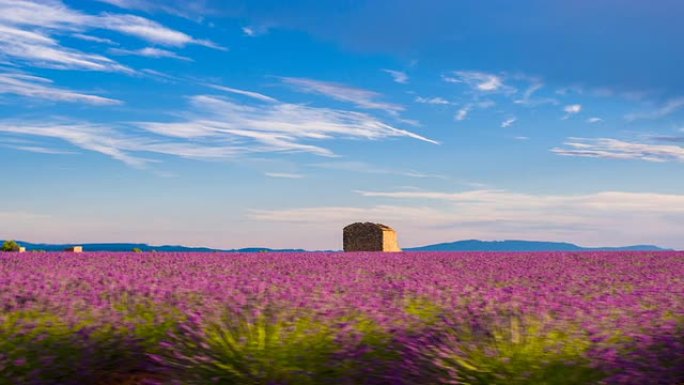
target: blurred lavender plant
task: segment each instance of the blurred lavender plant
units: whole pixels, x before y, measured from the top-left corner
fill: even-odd
[[[435,373],[437,383],[445,384],[500,385],[558,385],[599,384],[607,375],[593,364],[586,354],[592,345],[588,337],[578,330],[556,328],[546,320],[535,319],[529,316],[498,314],[487,316],[483,314],[477,319],[467,319],[447,320],[434,334],[431,339],[418,347],[421,359],[426,361],[425,372]]]
[[[341,383],[347,371],[345,359],[337,354],[341,348],[336,341],[336,333],[329,325],[306,315],[296,315],[283,310],[279,311],[271,307],[264,310],[251,309],[250,314],[226,313],[217,319],[204,321],[198,315],[181,324],[177,332],[169,334],[168,339],[162,343],[164,350],[151,356],[161,367],[167,369],[171,377],[187,385],[199,384],[292,385],[298,384],[305,385]]]
[[[288,253],[242,254],[162,253],[0,254],[0,385],[38,385],[75,384],[116,385],[208,383],[241,383],[266,384],[421,385],[447,383],[571,384],[680,385],[684,380],[684,252],[643,252],[593,253],[398,253]]]

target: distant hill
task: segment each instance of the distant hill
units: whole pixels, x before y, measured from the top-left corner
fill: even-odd
[[[660,251],[669,250],[651,245],[639,245],[620,247],[598,247],[592,248],[578,246],[570,243],[556,242],[547,242],[516,240],[492,241],[467,240],[448,243],[443,243],[403,249],[405,251],[497,251],[501,252],[518,251]],[[287,249],[273,249],[261,247],[255,247],[236,249],[216,249],[204,247],[189,247],[178,245],[151,246],[147,244],[131,243],[50,244],[41,244],[17,241],[20,245],[25,247],[29,250],[61,251],[71,246],[80,245],[84,247],[84,251],[100,251],[129,252],[136,248],[146,251],[171,252],[296,252],[317,251],[321,250]]]
[[[83,246],[84,251],[102,251],[125,252],[131,252],[135,247],[147,252],[151,251],[166,252],[302,252],[307,251],[302,249],[273,249],[260,247],[256,247],[237,249],[215,249],[204,247],[189,247],[177,245],[172,245],[152,246],[147,244],[131,243],[97,243],[75,244],[40,244],[21,241],[16,241],[22,246],[29,250],[61,251],[69,247],[78,245]]]
[[[652,245],[639,245],[620,247],[582,247],[571,243],[555,242],[526,241],[522,240],[487,241],[473,240],[464,240],[448,243],[443,243],[403,249],[406,251],[508,251],[649,251],[668,250]]]

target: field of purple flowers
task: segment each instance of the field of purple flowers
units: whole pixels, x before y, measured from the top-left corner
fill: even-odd
[[[171,253],[0,254],[0,385],[240,384],[287,385],[341,384],[345,385],[500,384],[599,384],[684,385],[684,252],[617,252],[605,253],[264,253],[253,254]]]

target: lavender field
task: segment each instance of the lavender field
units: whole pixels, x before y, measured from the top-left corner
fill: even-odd
[[[36,253],[0,255],[0,384],[130,384],[252,384],[277,385],[340,384],[684,384],[684,252],[615,252],[611,253],[281,253],[234,254],[208,253],[88,253],[84,254]]]

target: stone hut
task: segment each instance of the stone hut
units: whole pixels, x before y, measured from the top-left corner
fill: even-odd
[[[16,251],[20,252],[18,253],[22,253],[26,252],[26,247],[18,247],[20,248]]]
[[[81,246],[71,246],[65,249],[66,252],[78,253],[82,253],[83,251],[83,247]]]
[[[344,227],[343,232],[343,246],[345,252],[362,251],[375,251],[396,252],[401,251],[397,242],[397,236],[395,230],[388,226],[381,224],[366,222],[365,223],[357,222]]]

